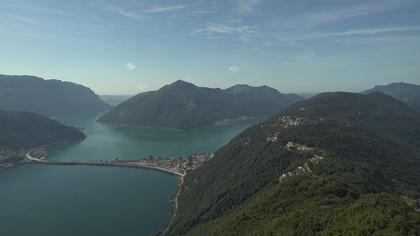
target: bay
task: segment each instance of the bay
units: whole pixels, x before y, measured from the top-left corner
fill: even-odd
[[[177,181],[175,177],[165,173],[141,169],[109,167],[77,166],[46,166],[30,164],[11,169],[0,171],[0,235],[145,235],[149,235],[164,228],[171,216],[171,208],[170,201],[177,189]],[[174,157],[195,153],[214,152],[243,130],[256,122],[254,121],[244,121],[225,127],[209,127],[186,130],[121,126],[113,126],[97,123],[95,117],[79,117],[60,121],[80,128],[87,134],[87,138],[80,143],[54,146],[50,148],[48,158],[52,160],[83,160],[138,159],[154,155]]]

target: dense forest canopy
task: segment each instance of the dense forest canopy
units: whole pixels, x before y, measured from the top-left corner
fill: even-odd
[[[99,118],[100,122],[108,123],[171,128],[188,128],[218,124],[226,124],[236,120],[260,117],[267,117],[302,99],[301,97],[293,94],[283,94],[276,90],[267,86],[253,87],[246,85],[236,85],[227,89],[218,89],[199,87],[187,82],[179,80],[156,91],[152,91],[139,94],[126,101],[121,103],[108,113]]]
[[[195,235],[258,235],[262,234],[301,235],[329,235],[339,232],[343,234],[368,234],[377,233],[399,235],[420,233],[420,214],[415,211],[413,202],[420,197],[420,158],[418,154],[420,135],[420,115],[411,108],[389,96],[379,93],[367,95],[337,92],[321,94],[292,106],[268,120],[245,131],[216,153],[215,158],[207,164],[187,176],[179,201],[179,210],[175,221],[170,228],[170,235],[188,234]]]
[[[79,129],[61,124],[54,120],[34,113],[24,112],[18,112],[0,111],[0,148],[8,148],[12,149],[29,148],[60,142],[78,141],[84,139],[85,135]]]
[[[0,75],[0,110],[36,112],[48,116],[65,116],[92,115],[104,112],[112,107],[105,103],[90,89],[78,84],[56,80],[45,80],[41,78],[33,76],[18,76]]]

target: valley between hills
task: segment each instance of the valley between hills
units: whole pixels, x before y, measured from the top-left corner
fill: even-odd
[[[209,150],[181,155],[162,155],[150,153],[139,158],[115,157],[85,159],[49,159],[50,148],[54,157],[54,146],[64,146],[56,153],[61,153],[70,147],[82,148],[87,137],[83,129],[64,124],[51,116],[45,108],[56,105],[38,103],[38,109],[25,111],[25,107],[14,102],[0,107],[8,107],[0,113],[0,137],[1,155],[0,164],[2,168],[39,165],[125,167],[156,170],[170,173],[178,178],[178,187],[172,198],[172,213],[169,221],[164,228],[155,229],[153,233],[167,235],[308,235],[354,234],[359,235],[381,234],[396,235],[417,235],[420,231],[420,158],[418,150],[420,137],[420,115],[414,104],[415,94],[408,100],[392,92],[392,86],[407,87],[413,92],[411,85],[393,84],[360,93],[336,92],[322,93],[306,99],[293,94],[283,94],[267,86],[257,87],[239,85],[226,89],[216,89],[200,87],[184,81],[177,81],[158,90],[139,94],[113,107],[103,104],[99,97],[78,85],[73,85],[88,93],[98,106],[97,114],[98,122],[92,123],[110,131],[125,128],[129,129],[152,130],[150,137],[156,137],[158,153],[166,147],[158,142],[166,136],[152,136],[157,132],[199,132],[204,126],[211,132],[221,132],[236,123],[252,120],[254,124],[249,124]],[[22,78],[2,76],[0,82],[4,84],[32,81],[42,84],[43,79],[27,77]],[[59,103],[65,111],[67,103],[61,102],[69,98],[63,97],[47,101]],[[69,108],[77,109],[76,105],[68,103]],[[45,86],[50,86],[51,81],[45,81]],[[110,110],[102,115],[102,109]],[[34,102],[38,95],[32,94]],[[59,86],[60,82],[54,81],[55,86]],[[207,142],[205,138],[196,141]]]
[[[290,1],[268,0],[124,0],[0,0],[0,236],[420,236],[420,0],[308,0]]]

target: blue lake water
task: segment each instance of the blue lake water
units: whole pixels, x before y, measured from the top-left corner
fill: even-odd
[[[141,169],[110,167],[78,166],[57,166],[25,165],[17,168],[0,171],[0,235],[79,235],[149,235],[165,227],[171,217],[171,208],[170,201],[177,189],[177,181],[175,177],[165,173]],[[134,159],[145,158],[151,155],[174,157],[193,153],[214,152],[243,130],[256,122],[254,121],[241,122],[227,127],[210,127],[180,131],[167,129],[120,126],[111,126],[98,123],[91,117],[61,120],[65,123],[79,127],[89,136],[80,143],[56,146],[50,149],[48,158],[55,160],[85,160]]]

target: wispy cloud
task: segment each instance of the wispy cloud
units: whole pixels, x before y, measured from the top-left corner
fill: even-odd
[[[0,14],[0,22],[7,23],[15,23],[28,24],[32,24],[36,23],[36,21],[35,19],[22,16],[16,15],[11,15],[1,16]]]
[[[144,11],[144,12],[149,13],[154,13],[165,12],[181,10],[187,8],[187,6],[185,5],[174,5],[172,6],[155,6]]]
[[[124,9],[120,7],[113,5],[108,4],[104,5],[104,7],[106,10],[111,11],[125,17],[136,20],[140,20],[141,18],[140,14],[135,13]]]
[[[302,49],[314,39],[322,38],[326,40],[330,38],[335,40],[339,37],[343,40],[347,38],[364,38],[375,35],[380,34],[387,36],[392,33],[398,33],[418,31],[418,26],[391,25],[385,26],[373,23],[369,21],[371,15],[377,14],[383,16],[389,11],[400,9],[406,9],[414,1],[392,0],[367,0],[357,3],[350,1],[346,1],[339,4],[325,4],[308,8],[304,8],[293,14],[284,13],[274,17],[269,22],[264,25],[257,25],[259,28],[259,34],[253,37],[257,37],[267,45],[283,46],[288,45]],[[354,23],[356,19],[365,19],[373,27],[367,28],[360,28],[360,23]]]
[[[246,25],[229,25],[221,24],[207,23],[205,27],[197,28],[193,31],[193,33],[198,34],[210,34],[214,33],[225,34],[239,34],[252,33],[256,31],[253,27]]]
[[[420,31],[420,26],[403,26],[399,27],[393,27],[371,28],[351,29],[346,31],[332,32],[326,32],[318,31],[299,34],[292,36],[281,38],[284,40],[288,40],[289,42],[293,42],[296,40],[309,40],[321,38],[341,38],[370,36],[382,34],[396,33],[409,32],[416,32]]]
[[[366,35],[372,35],[384,33],[400,32],[409,31],[420,31],[420,26],[411,26],[407,27],[398,27],[378,28],[372,28],[358,29],[348,30],[350,31],[337,32],[321,33],[313,35],[312,37],[318,37],[345,36]]]
[[[241,68],[236,65],[231,65],[229,68],[230,71],[234,73],[238,72],[240,69]]]
[[[201,15],[212,14],[216,14],[221,12],[226,6],[223,2],[219,1],[210,1],[206,0],[208,1],[194,1],[194,3],[188,5],[188,9],[190,9],[192,10],[188,12],[192,14],[193,15],[199,15],[201,18]]]
[[[36,4],[24,4],[17,2],[12,3],[0,6],[4,8],[0,13],[0,24],[2,24],[0,31],[4,34],[12,36],[48,38],[52,39],[56,38],[80,41],[88,41],[92,35],[101,30],[107,29],[109,25],[108,25],[99,17],[84,10],[76,11],[66,11],[56,7],[48,7]]]
[[[236,0],[236,4],[238,13],[242,14],[246,14],[254,12],[254,11],[256,7],[260,2],[260,0]]]
[[[141,5],[137,5],[132,9],[128,10],[125,8],[115,5],[109,4],[105,4],[104,3],[103,8],[107,10],[115,13],[121,16],[129,18],[135,20],[143,20],[146,18],[145,14],[160,13],[176,11],[181,10],[187,8],[187,5],[182,5],[160,6],[156,6],[148,7]]]
[[[197,10],[191,13],[198,15],[207,14],[211,14],[215,12],[211,10],[203,10],[199,9],[201,10]]]
[[[127,63],[125,67],[129,70],[132,71],[136,69],[136,65],[130,62],[128,63]]]
[[[338,7],[325,7],[316,9],[310,12],[305,13],[296,15],[288,19],[286,19],[285,24],[290,24],[293,26],[298,25],[302,27],[312,27],[335,22],[358,17],[382,12],[397,8],[403,7],[403,6],[410,1],[390,0],[385,0],[381,1],[368,1],[364,4],[342,5]]]

